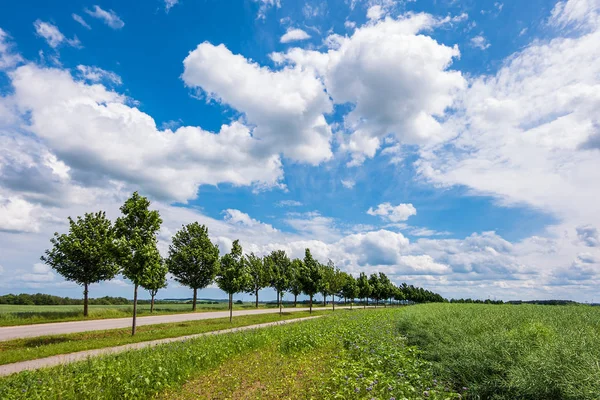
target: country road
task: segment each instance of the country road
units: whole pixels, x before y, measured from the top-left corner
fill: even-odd
[[[27,338],[51,335],[56,335],[81,332],[114,329],[131,327],[131,317],[127,318],[105,319],[81,321],[49,323],[8,327],[0,327],[0,342],[21,338]],[[213,311],[207,312],[188,313],[137,317],[137,325],[139,326],[200,320],[229,317],[229,311]],[[234,311],[233,316],[279,313],[279,309],[259,309],[255,310],[248,310]],[[284,312],[293,312],[308,311],[310,308],[284,308]],[[324,310],[325,308],[320,307],[313,310],[317,311]],[[335,307],[340,309],[345,307]],[[332,309],[328,306],[326,309]]]

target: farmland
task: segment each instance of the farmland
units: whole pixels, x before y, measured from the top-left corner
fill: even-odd
[[[269,399],[291,398],[350,399],[598,399],[600,391],[600,369],[597,362],[600,356],[600,308],[585,306],[487,305],[474,304],[426,304],[407,307],[330,312],[318,319],[263,329],[201,338],[103,357],[59,367],[14,375],[0,379],[0,398],[13,399],[129,398],[192,399],[256,398]]]

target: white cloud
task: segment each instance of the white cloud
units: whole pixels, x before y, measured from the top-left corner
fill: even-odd
[[[397,222],[406,221],[409,217],[417,214],[416,208],[411,204],[405,204],[403,203],[396,206],[393,206],[388,202],[377,205],[379,206],[375,209],[371,208],[366,213],[373,216],[379,216],[384,219],[388,220],[392,222]]]
[[[273,7],[280,8],[281,6],[281,0],[253,0],[254,2],[259,3],[259,8],[257,16],[258,19],[264,19],[266,18],[266,14],[269,9]]]
[[[490,45],[486,38],[480,35],[474,37],[470,39],[471,46],[479,49],[484,50],[490,47]]]
[[[556,3],[551,13],[549,20],[549,24],[556,27],[561,28],[571,27],[577,29],[597,28],[600,23],[600,0],[563,0]]]
[[[280,38],[280,42],[283,43],[288,43],[296,41],[300,41],[308,39],[311,37],[308,33],[301,29],[297,28],[288,28],[287,32]]]
[[[11,232],[35,232],[39,231],[39,222],[35,215],[39,209],[38,207],[18,197],[10,198],[3,198],[0,194],[0,231]]]
[[[117,85],[121,85],[122,81],[119,75],[118,75],[113,72],[104,70],[98,67],[92,66],[78,65],[76,69],[80,72],[82,77],[94,83],[101,82],[105,80],[113,83]]]
[[[9,41],[10,37],[5,31],[0,28],[0,71],[12,68],[23,61],[22,57],[18,54],[12,51],[12,43]]]
[[[355,188],[354,187],[356,183],[354,180],[341,180],[342,185],[346,188],[349,189]]]
[[[281,70],[273,71],[252,62],[240,55],[234,55],[223,45],[215,46],[206,42],[201,44],[187,56],[184,62],[183,79],[187,86],[201,88],[208,97],[229,105],[244,114],[247,122],[255,127],[252,133],[270,152],[281,152],[291,159],[315,165],[332,157],[330,146],[331,130],[323,115],[332,111],[332,104],[324,89],[322,82],[311,73],[300,68],[287,67]]]
[[[165,11],[168,13],[172,7],[173,7],[179,3],[179,0],[164,0],[165,4]]]
[[[586,225],[582,226],[578,226],[576,229],[578,239],[586,246],[591,247],[600,247],[600,235],[597,228],[590,225]]]
[[[44,22],[38,19],[34,22],[34,26],[38,35],[46,40],[49,46],[56,48],[62,44],[65,43],[73,47],[80,47],[81,44],[75,35],[72,39],[67,39],[60,31],[57,26],[47,22]]]
[[[278,202],[275,204],[279,207],[296,207],[304,205],[302,204],[304,203],[294,200],[282,200]]]
[[[73,19],[81,25],[89,30],[93,29],[91,27],[80,15],[73,13],[72,16]]]
[[[112,10],[107,11],[103,9],[97,5],[94,5],[94,10],[85,9],[85,12],[89,15],[93,17],[101,20],[112,29],[119,29],[123,28],[125,24],[117,14]]]

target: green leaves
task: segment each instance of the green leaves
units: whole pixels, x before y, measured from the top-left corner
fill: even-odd
[[[244,291],[248,286],[251,279],[247,264],[244,261],[242,257],[242,249],[238,239],[233,242],[233,243],[231,252],[222,257],[220,268],[216,278],[216,283],[220,289],[229,294],[233,294]]]

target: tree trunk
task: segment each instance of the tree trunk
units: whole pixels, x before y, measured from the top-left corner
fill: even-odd
[[[385,308],[387,308],[387,304],[385,300],[383,301],[384,307]]]
[[[335,311],[335,297],[336,296],[332,295],[332,299],[333,311]]]
[[[368,299],[367,298],[363,299],[365,300],[365,303],[363,305],[364,307],[362,308],[366,309],[366,307],[368,304]]]
[[[297,294],[295,294],[294,297],[294,307],[297,307]]]
[[[326,295],[327,294],[323,293],[323,306],[327,307],[326,306]]]
[[[353,299],[351,299],[350,306],[351,311],[352,309],[353,303]]]
[[[312,307],[313,299],[313,295],[310,295],[310,299],[309,306],[310,309],[309,314],[312,314]]]
[[[193,293],[193,306],[192,311],[196,311],[197,299],[197,288],[194,288]]]
[[[84,286],[84,317],[87,317],[88,315],[88,283],[85,283]]]
[[[134,289],[134,297],[133,312],[132,331],[132,336],[135,335],[136,331],[136,324],[137,304],[137,300],[138,286],[139,285],[135,284]]]
[[[232,321],[232,308],[233,310],[232,294],[229,294],[229,302],[230,318],[230,324]]]
[[[152,314],[153,312],[155,300],[155,294],[152,294],[151,301],[151,308],[150,310]]]
[[[258,308],[258,304],[259,300],[258,295],[259,290],[257,288],[255,291],[255,307]]]
[[[379,300],[375,299],[375,308],[377,308],[378,301]]]
[[[279,300],[280,315],[282,315],[282,293],[280,293],[279,296],[280,302]]]

